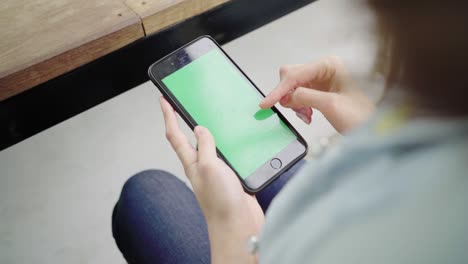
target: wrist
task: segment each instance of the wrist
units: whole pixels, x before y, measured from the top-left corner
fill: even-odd
[[[235,263],[257,263],[257,259],[255,255],[250,254],[247,249],[247,242],[251,235],[258,235],[253,232],[255,231],[250,230],[244,226],[234,222],[229,223],[228,221],[222,223],[210,221],[208,223],[208,229],[211,251],[211,262],[215,264],[220,263],[226,264]]]

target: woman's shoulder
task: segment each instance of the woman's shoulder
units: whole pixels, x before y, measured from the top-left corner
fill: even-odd
[[[407,214],[412,210],[403,207],[424,194],[428,196],[413,205],[423,207],[421,202],[429,201],[430,195],[436,194],[440,185],[460,186],[455,182],[463,180],[466,185],[468,166],[468,121],[464,119],[431,119],[427,118],[409,119],[405,109],[380,112],[366,125],[348,135],[340,145],[332,149],[322,161],[311,162],[279,195],[272,205],[268,214],[265,228],[262,238],[266,239],[259,252],[268,252],[263,256],[267,263],[294,263],[317,257],[322,254],[324,245],[346,233],[361,228],[366,229],[367,223],[376,217],[392,211],[411,222],[414,215]],[[293,250],[281,255],[271,253],[293,244],[297,244]],[[376,235],[373,230],[369,235]],[[418,217],[419,222],[425,220]]]
[[[402,145],[384,154],[389,161],[385,171],[380,171],[381,177],[368,175],[367,179],[354,183],[365,185],[378,178],[381,184],[371,184],[369,188],[360,189],[368,193],[379,192],[375,195],[357,195],[365,198],[366,202],[361,203],[361,210],[355,210],[353,215],[344,221],[337,232],[327,238],[313,257],[319,263],[342,263],[344,259],[349,263],[375,263],[376,259],[380,263],[464,263],[468,257],[466,246],[468,242],[468,230],[466,226],[468,215],[466,208],[468,200],[468,140],[466,133],[447,134],[447,139],[434,139],[434,143],[421,142],[408,148]]]

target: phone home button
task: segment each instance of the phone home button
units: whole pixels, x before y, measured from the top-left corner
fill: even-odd
[[[274,169],[278,169],[282,167],[282,163],[280,159],[276,158],[272,159],[270,162],[270,166]]]

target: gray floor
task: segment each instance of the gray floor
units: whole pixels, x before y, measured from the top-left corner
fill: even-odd
[[[163,124],[158,102],[159,93],[151,83],[145,83],[125,93],[5,150],[0,153],[0,263],[125,263],[113,242],[111,232],[111,211],[125,180],[134,173],[149,168],[159,168],[171,171],[185,180],[181,166],[164,138]],[[355,76],[368,88],[375,81],[368,78],[375,49],[373,44],[372,31],[368,25],[372,22],[372,16],[353,1],[341,0],[330,0],[317,2],[263,27],[228,44],[224,47],[261,89],[268,93],[278,81],[277,71],[280,65],[284,64],[309,62],[331,54],[341,56]],[[311,126],[304,126],[291,112],[283,111],[308,141],[312,142],[318,138],[336,133],[318,112]],[[371,87],[370,93],[378,94]]]

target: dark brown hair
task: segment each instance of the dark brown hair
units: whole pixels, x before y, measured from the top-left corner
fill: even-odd
[[[415,0],[367,0],[377,15],[380,35],[379,42],[379,67],[386,76],[388,87],[397,86],[403,88],[408,94],[411,101],[422,111],[434,115],[468,116],[468,1],[460,0],[421,1]]]

